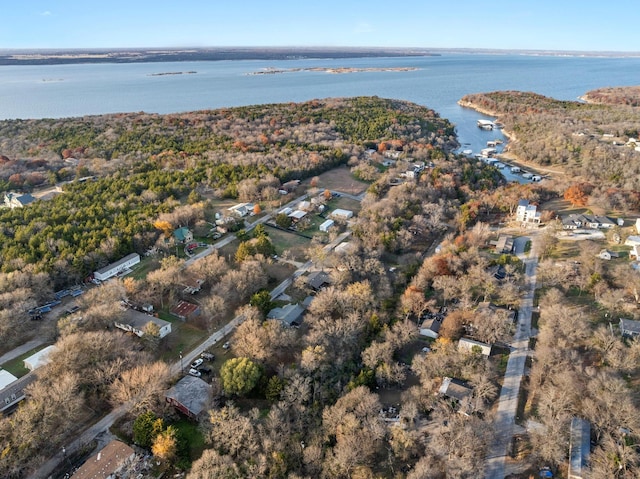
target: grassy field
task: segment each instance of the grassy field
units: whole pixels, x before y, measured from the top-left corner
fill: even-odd
[[[276,229],[272,227],[266,226],[266,230],[273,244],[278,255],[282,255],[284,251],[289,251],[292,258],[298,261],[305,261],[305,252],[310,243],[309,239],[300,236],[296,234]]]
[[[348,167],[342,166],[323,173],[319,176],[318,188],[323,189],[328,189],[347,193],[357,195],[365,191],[369,186],[369,184],[356,179],[351,173]],[[308,185],[310,180],[306,180],[303,184]]]
[[[190,324],[178,320],[167,313],[160,312],[159,317],[172,323],[172,332],[163,339],[161,358],[166,361],[175,361],[179,359],[180,350],[184,353],[192,350],[208,336],[206,332]]]
[[[3,369],[7,370],[10,373],[19,378],[27,374],[30,371],[24,365],[24,359],[49,346],[46,344],[35,348],[12,360],[5,363],[1,365]]]
[[[145,278],[149,272],[159,268],[160,262],[157,258],[153,257],[142,257],[140,262],[129,276],[136,280],[141,280]]]

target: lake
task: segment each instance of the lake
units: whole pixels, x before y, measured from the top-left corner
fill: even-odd
[[[117,64],[93,64],[26,66],[0,66],[0,119],[62,117],[138,111],[168,113],[265,103],[296,102],[318,98],[371,95],[408,100],[431,108],[454,123],[463,149],[471,149],[476,152],[485,147],[487,140],[504,138],[499,131],[487,132],[477,128],[476,121],[484,116],[456,105],[464,94],[500,90],[514,90],[531,91],[559,99],[574,100],[587,91],[598,87],[638,85],[640,77],[640,58],[581,57],[515,55],[444,54],[431,57],[403,57],[269,61],[259,60]],[[397,67],[417,68],[411,71],[381,71],[338,74],[305,71],[264,75],[250,75],[267,68],[285,69],[314,67],[388,68]],[[159,73],[191,71],[197,73],[176,75],[155,75]]]

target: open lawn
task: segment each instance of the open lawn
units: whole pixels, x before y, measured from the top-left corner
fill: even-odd
[[[136,265],[132,272],[129,276],[136,280],[140,280],[145,279],[148,273],[160,267],[160,262],[158,258],[154,257],[143,257],[138,265]]]
[[[44,344],[37,347],[1,365],[3,369],[7,370],[10,373],[19,378],[27,374],[30,371],[24,365],[24,359],[49,346],[48,344]]]
[[[328,206],[331,210],[339,208],[353,211],[356,215],[360,211],[361,207],[361,203],[358,201],[351,198],[343,197],[334,198],[329,201]]]
[[[291,257],[297,261],[305,261],[306,250],[310,243],[309,239],[298,235],[292,232],[283,231],[266,225],[266,230],[276,250],[276,254],[281,255],[286,251],[290,252]]]
[[[344,166],[341,166],[323,173],[319,177],[318,187],[322,190],[327,189],[348,193],[353,195],[357,195],[365,191],[370,185],[357,179],[353,176],[348,167]],[[309,185],[310,180],[307,180],[302,184]]]
[[[172,332],[163,339],[160,346],[161,352],[160,358],[166,361],[175,361],[179,360],[180,350],[184,353],[192,350],[208,336],[206,332],[186,322],[183,322],[166,313],[160,312],[159,317],[172,323]]]

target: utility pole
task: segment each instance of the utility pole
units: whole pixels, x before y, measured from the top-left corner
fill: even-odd
[[[184,373],[183,362],[183,355],[182,350],[180,350],[179,355],[180,359],[181,373]]]

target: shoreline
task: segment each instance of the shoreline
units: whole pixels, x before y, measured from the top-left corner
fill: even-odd
[[[522,159],[515,155],[509,151],[509,144],[518,141],[514,134],[505,127],[501,131],[507,139],[506,145],[501,153],[496,158],[507,160],[513,166],[517,166],[528,171],[543,177],[552,175],[561,176],[567,176],[566,170],[560,169],[548,168]],[[493,111],[479,107],[470,102],[460,100],[456,103],[464,108],[468,108],[485,115],[494,117],[504,125],[500,120],[500,116]]]

